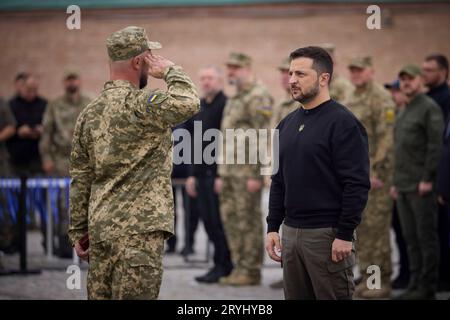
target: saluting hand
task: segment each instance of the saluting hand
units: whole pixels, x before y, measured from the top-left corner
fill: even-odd
[[[164,73],[167,68],[174,65],[175,64],[171,61],[161,56],[150,53],[144,57],[145,62],[148,64],[149,68],[148,74],[153,77],[159,79],[163,78],[164,77]]]

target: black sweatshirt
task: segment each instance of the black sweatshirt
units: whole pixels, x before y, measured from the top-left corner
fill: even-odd
[[[25,124],[33,128],[42,124],[43,115],[47,104],[46,100],[40,97],[36,97],[33,101],[29,102],[18,96],[14,96],[9,102],[11,110],[16,120],[17,129]],[[40,159],[40,155],[38,146],[39,144],[39,139],[20,138],[17,133],[7,141],[7,145],[11,158],[11,162],[15,165],[24,165]]]
[[[290,114],[278,124],[279,134],[279,171],[272,176],[269,204],[269,214],[267,218],[268,232],[277,232],[282,222],[291,227],[298,228],[319,228],[332,227],[337,228],[337,238],[348,241],[352,240],[354,230],[360,222],[362,212],[366,205],[370,186],[368,144],[367,135],[363,126],[347,108],[333,100],[329,100],[310,110],[300,108]]]
[[[194,141],[194,121],[199,121],[202,125],[202,131],[198,137],[203,137],[204,132],[209,129],[216,129],[220,130],[223,112],[227,99],[227,98],[221,90],[214,98],[211,103],[207,103],[205,99],[201,99],[200,108],[200,112],[197,114],[187,122],[187,129],[191,132],[192,140],[192,144],[197,143],[202,146],[202,156],[205,147],[214,142],[211,141]],[[191,155],[192,153],[192,165],[190,166],[189,175],[197,177],[213,176],[217,176],[217,166],[215,161],[213,164],[206,164],[203,160],[203,156],[200,164],[194,164],[194,146],[192,145]],[[213,156],[217,156],[215,153]]]

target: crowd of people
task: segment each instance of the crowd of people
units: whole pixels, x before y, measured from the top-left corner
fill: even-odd
[[[334,73],[330,81],[330,97],[346,107],[360,120],[367,132],[370,162],[370,186],[369,199],[356,235],[357,261],[362,276],[355,290],[355,296],[369,299],[390,298],[392,289],[408,289],[406,299],[433,298],[436,291],[450,289],[449,203],[450,199],[450,94],[448,82],[449,67],[447,58],[440,54],[433,54],[424,58],[420,65],[408,64],[392,73],[393,82],[382,85],[373,80],[377,61],[369,56],[354,57],[347,65],[348,75]],[[213,268],[195,278],[198,282],[237,286],[260,285],[264,253],[263,226],[261,207],[261,194],[272,182],[259,175],[259,165],[202,164],[182,164],[173,166],[172,179],[182,192],[186,236],[181,254],[186,256],[194,253],[194,234],[199,221],[203,223],[207,234],[214,247]],[[82,93],[80,73],[75,70],[67,70],[63,77],[64,95],[49,102],[39,95],[37,76],[26,72],[19,73],[14,80],[16,94],[7,101],[2,100],[0,106],[0,177],[35,176],[68,177],[73,134],[78,115],[92,101]],[[276,104],[268,89],[255,77],[252,58],[244,53],[233,51],[225,62],[227,80],[237,91],[229,98],[224,91],[224,76],[220,67],[207,65],[199,71],[200,111],[190,119],[172,129],[186,129],[193,134],[195,121],[201,121],[203,132],[210,130],[276,128],[282,119],[303,106],[292,98],[290,58],[283,59],[278,67],[281,85],[286,97]],[[0,250],[13,254],[18,240],[1,192]],[[67,210],[61,210],[58,229],[59,243],[58,256],[71,257],[72,249],[67,233],[69,219]],[[392,279],[393,262],[391,258],[390,229],[394,230],[400,257],[400,269],[396,279]],[[381,274],[381,288],[371,291],[367,286],[370,265],[380,266]],[[167,239],[166,253],[176,253],[177,237]],[[321,45],[334,60],[335,47],[331,44]],[[271,285],[276,288],[285,286],[287,282],[280,281]],[[202,141],[202,151],[206,148],[208,142]]]

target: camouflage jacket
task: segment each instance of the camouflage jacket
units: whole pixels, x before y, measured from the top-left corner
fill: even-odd
[[[258,144],[239,143],[239,140],[244,139],[245,133],[248,129],[265,129],[269,129],[272,112],[273,99],[265,87],[257,82],[254,82],[249,85],[240,91],[233,97],[228,100],[224,110],[221,125],[224,141],[221,152],[223,164],[219,165],[219,176],[232,176],[252,178],[261,178],[259,156],[254,164],[249,163],[251,146],[257,155],[259,153]],[[227,138],[227,130],[243,129],[234,132],[234,142]],[[245,156],[245,163],[238,164],[238,155]],[[226,158],[234,159],[232,165]],[[259,132],[256,130],[256,136]],[[270,137],[268,137],[268,142],[270,141]],[[230,146],[234,144],[233,148]]]
[[[91,242],[98,242],[126,235],[162,231],[168,236],[174,232],[173,207],[173,198],[171,185],[172,151],[171,128],[189,118],[198,111],[200,102],[194,84],[179,66],[174,66],[167,69],[164,77],[168,87],[167,91],[158,90],[150,91],[144,89],[140,90],[127,81],[117,80],[106,82],[102,93],[82,111],[77,121],[73,139],[70,163],[71,184],[70,195],[70,208],[71,218],[69,230],[70,239],[74,244],[88,231]]]
[[[393,129],[395,114],[395,105],[388,91],[377,83],[369,82],[364,89],[360,90],[355,89],[348,99],[347,106],[361,122],[367,131],[369,147],[371,175],[383,179],[391,179],[393,167]]]
[[[77,118],[80,113],[83,109],[91,100],[90,98],[83,96],[75,103],[71,102],[68,96],[65,95],[54,100],[48,104],[43,119],[43,125],[44,131],[40,141],[39,149],[43,162],[49,161],[53,161],[58,168],[61,164],[60,170],[57,170],[59,175],[64,173],[68,174],[68,164],[70,155],[72,138]]]
[[[354,89],[354,87],[352,83],[344,77],[337,74],[335,74],[332,78],[330,85],[330,97],[334,100],[344,105],[347,103],[350,96]]]
[[[301,106],[302,105],[298,102],[289,97],[284,100],[278,105],[274,108],[272,117],[271,122],[271,128],[276,128],[280,121],[287,116],[287,115]]]

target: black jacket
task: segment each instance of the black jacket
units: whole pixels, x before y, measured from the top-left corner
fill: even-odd
[[[32,128],[42,124],[43,115],[47,104],[46,100],[38,96],[35,100],[28,102],[19,96],[14,96],[9,102],[11,110],[16,120],[16,127],[18,128],[26,124]],[[40,159],[39,148],[38,149],[39,139],[22,139],[17,134],[7,141],[7,146],[12,163],[16,165],[25,165]]]

